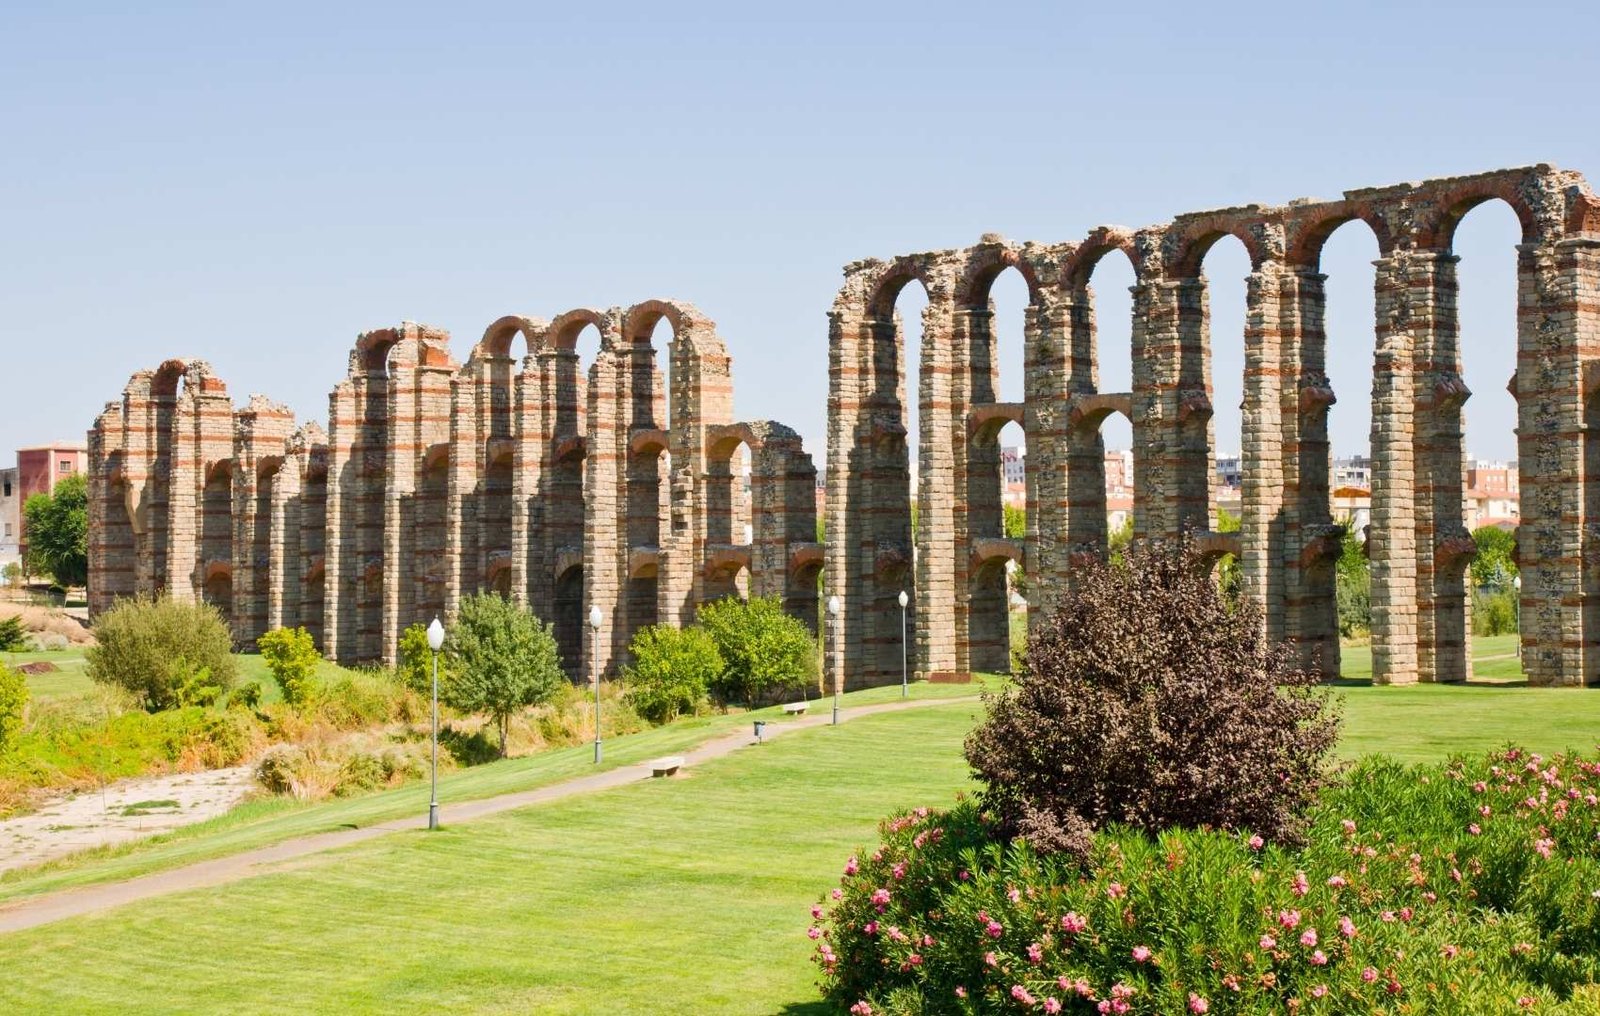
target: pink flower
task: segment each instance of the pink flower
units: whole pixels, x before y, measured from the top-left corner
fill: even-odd
[[[851,856],[847,861],[844,871],[845,876],[853,876],[857,874],[859,870],[858,860],[855,856]],[[860,1005],[866,1005],[863,1001]]]
[[[1356,823],[1348,819],[1341,820],[1341,826],[1345,834],[1348,836],[1354,835],[1357,829]]]
[[[880,913],[890,901],[891,897],[889,891],[884,888],[879,888],[874,891],[870,898],[870,902],[876,906]]]
[[[1191,991],[1188,996],[1188,1008],[1191,1013],[1200,1014],[1204,1014],[1209,1012],[1209,1003],[1205,998]]]
[[[1344,887],[1348,884],[1345,878],[1341,875],[1337,874],[1328,878],[1326,884],[1331,887],[1340,888]]]
[[[1042,961],[1042,948],[1040,944],[1036,942],[1030,944],[1026,950],[1027,957],[1030,963],[1037,965]]]
[[[1319,984],[1312,988],[1311,993],[1313,997],[1320,998],[1324,997],[1329,991],[1328,987],[1324,984]]]
[[[1348,916],[1342,916],[1339,920],[1339,930],[1341,935],[1348,939],[1352,939],[1356,937],[1357,931],[1355,924]]]
[[[1248,846],[1253,850],[1258,851],[1262,849],[1265,842],[1261,836],[1257,835],[1252,835],[1247,842]],[[1206,1009],[1195,1010],[1203,1013]],[[1190,1004],[1192,1009],[1193,1003]]]
[[[985,953],[984,959],[985,965],[992,968],[998,966],[998,962],[996,954],[992,951]]]
[[[1001,924],[991,919],[987,923],[985,929],[986,934],[991,938],[997,939],[1001,937],[1003,933],[1003,928]]]
[[[1021,896],[1021,891],[1014,887],[1007,890],[1007,896],[1011,903],[1015,904],[1020,902]]]
[[[834,888],[831,892],[831,898],[835,900],[840,900],[843,896],[843,891],[838,888]]]
[[[823,916],[823,907],[819,904],[814,904],[811,908],[811,914],[813,918],[820,920]]]
[[[1107,886],[1105,891],[1108,897],[1115,899],[1124,897],[1126,890],[1120,883],[1112,882]]]
[[[869,1003],[862,999],[850,1007],[849,1012],[853,1016],[872,1016],[873,1010]]]
[[[875,921],[871,921],[862,926],[862,930],[866,935],[871,936],[876,935],[878,928],[878,923]]]
[[[1551,857],[1553,851],[1554,843],[1553,839],[1547,838],[1540,838],[1535,841],[1534,848],[1541,856],[1547,859]]]
[[[1459,947],[1452,944],[1445,944],[1441,950],[1441,955],[1447,959],[1454,959],[1459,953]]]
[[[1471,823],[1468,827],[1469,834],[1473,836],[1477,836],[1481,834],[1481,827],[1476,823]]]
[[[1030,1006],[1035,1003],[1035,999],[1020,983],[1012,986],[1010,993],[1012,998],[1025,1006]]]
[[[897,862],[892,868],[892,877],[896,880],[902,880],[906,872],[906,866],[905,862]]]
[[[1325,966],[1328,962],[1328,957],[1319,949],[1314,951],[1310,958],[1310,962],[1314,965],[1319,966]]]
[[[816,926],[811,926],[808,930],[807,934],[810,939],[815,940],[820,938],[821,934],[820,928]]]
[[[911,953],[907,959],[907,963],[913,967],[918,966],[922,963],[923,959],[921,955],[917,953]]]
[[[1131,954],[1134,961],[1142,964],[1150,961],[1152,954],[1150,949],[1146,946],[1142,945],[1137,945],[1131,950]]]
[[[1043,1008],[1046,1013],[1055,1014],[1060,1013],[1062,1009],[1062,1005],[1054,996],[1045,998]]]
[[[1280,910],[1278,914],[1278,922],[1284,929],[1294,929],[1300,922],[1300,915],[1298,910]]]
[[[953,990],[957,998],[967,998],[967,990],[962,986],[958,986]]]
[[[1292,890],[1296,896],[1305,896],[1309,891],[1309,883],[1305,874],[1303,871],[1297,871],[1291,886]]]
[[[1261,949],[1269,951],[1276,948],[1277,943],[1274,937],[1269,934],[1263,934],[1260,938],[1258,944]]]
[[[1371,983],[1377,980],[1378,972],[1374,967],[1368,966],[1361,971],[1360,977],[1362,981],[1366,983]]]
[[[1318,942],[1318,935],[1315,927],[1309,927],[1300,937],[1300,942],[1303,947],[1310,948],[1316,946]]]
[[[1072,934],[1079,934],[1086,930],[1088,926],[1087,920],[1076,913],[1068,911],[1060,920],[1062,931]]]

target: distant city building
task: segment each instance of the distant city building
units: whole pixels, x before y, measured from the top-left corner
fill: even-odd
[[[51,494],[61,481],[73,475],[84,474],[87,469],[87,445],[82,442],[60,442],[21,449],[17,453],[17,500],[20,508],[31,497],[37,494]],[[27,549],[26,533],[19,514],[17,529],[18,553],[25,556]],[[4,531],[4,524],[0,521],[0,532]]]
[[[1104,452],[1104,466],[1106,493],[1108,500],[1126,497],[1131,501],[1134,481],[1133,466],[1133,454],[1131,450],[1114,450]]]
[[[1359,539],[1365,541],[1367,528],[1371,521],[1371,493],[1368,488],[1351,485],[1334,488],[1331,494],[1330,501],[1331,516],[1335,522],[1349,524],[1351,532]]]
[[[0,568],[20,560],[21,503],[19,474],[16,467],[0,469]]]
[[[1216,455],[1215,461],[1215,482],[1220,487],[1238,488],[1242,486],[1242,460],[1239,455],[1230,453]]]
[[[1330,489],[1337,489],[1343,487],[1357,487],[1370,490],[1372,470],[1370,457],[1360,455],[1333,459],[1330,470]]]
[[[1001,452],[1002,480],[1005,485],[1025,483],[1026,470],[1025,465],[1025,450],[1014,447],[1002,447]]]

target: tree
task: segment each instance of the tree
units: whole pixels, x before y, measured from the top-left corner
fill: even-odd
[[[642,717],[657,723],[667,722],[682,713],[693,712],[704,700],[709,686],[724,670],[724,661],[712,636],[702,628],[693,626],[680,629],[667,625],[654,625],[640,630],[630,643],[630,655],[633,661],[624,671],[628,700]]]
[[[1512,532],[1493,526],[1484,526],[1473,531],[1473,538],[1476,545],[1476,555],[1471,565],[1472,582],[1475,587],[1487,587],[1498,590],[1510,584],[1519,572],[1513,557],[1516,539]]]
[[[28,647],[29,641],[28,633],[23,624],[21,615],[12,615],[0,619],[0,651],[7,652],[24,650]]]
[[[489,713],[498,728],[500,756],[506,755],[509,719],[521,709],[552,700],[566,683],[552,629],[528,611],[493,592],[463,597],[454,625],[448,630],[445,648],[455,666],[456,676],[449,687],[448,705],[461,711]]]
[[[24,504],[24,531],[27,541],[30,566],[35,571],[48,572],[57,584],[64,587],[81,586],[87,582],[87,532],[88,524],[86,479],[80,474],[75,474],[59,482],[52,494],[35,494]]]
[[[433,676],[433,653],[427,638],[427,626],[419,622],[406,627],[399,641],[399,661],[397,667],[397,676],[402,684],[426,698],[431,695]],[[448,652],[440,652],[438,662],[438,675],[441,700],[449,702],[453,696],[451,686],[456,679],[456,661]]]
[[[982,802],[1005,835],[1024,835],[1037,849],[1085,856],[1093,831],[1115,822],[1156,834],[1167,827],[1250,829],[1271,840],[1296,842],[1304,815],[1328,777],[1325,758],[1335,743],[1339,717],[1316,675],[1292,669],[1285,650],[1267,642],[1259,608],[1252,600],[1230,603],[1209,576],[1196,551],[1189,545],[1135,544],[1123,564],[1086,565],[1053,614],[1031,634],[1015,689],[987,698],[988,718],[966,741],[966,757],[983,785]]]
[[[746,603],[731,597],[699,607],[698,619],[715,642],[724,664],[721,672],[711,686],[711,691],[724,703],[736,701],[751,704],[762,694],[799,685],[813,671],[815,647],[810,633],[803,624],[785,613],[778,597],[754,598]]]
[[[210,604],[180,602],[167,597],[153,598],[143,594],[119,600],[94,622],[96,644],[87,651],[87,674],[95,682],[119,686],[137,695],[145,709],[153,712],[188,705],[208,705],[234,686],[236,673],[231,634],[220,612]]]
[[[1026,514],[1024,508],[1005,503],[1003,507],[1003,531],[1006,538],[1014,540],[1023,540],[1026,535]]]
[[[1370,565],[1364,545],[1354,532],[1351,523],[1342,524],[1341,553],[1336,565],[1336,596],[1340,633],[1346,637],[1367,632],[1371,624],[1370,581]]]
[[[311,699],[314,689],[314,678],[321,661],[312,637],[304,627],[293,628],[279,628],[261,635],[257,640],[257,645],[282,693],[284,701],[291,706],[299,707]]]

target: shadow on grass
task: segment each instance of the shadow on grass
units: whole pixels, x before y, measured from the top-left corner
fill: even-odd
[[[1463,682],[1447,682],[1442,687],[1489,689],[1529,688],[1527,680],[1487,680],[1477,679]],[[1420,682],[1414,684],[1389,686],[1377,685],[1369,678],[1339,678],[1324,678],[1321,683],[1323,686],[1339,688],[1408,687],[1425,687],[1429,684]]]
[[[831,1016],[838,1011],[821,1000],[803,1003],[791,1003],[776,1011],[781,1016]]]

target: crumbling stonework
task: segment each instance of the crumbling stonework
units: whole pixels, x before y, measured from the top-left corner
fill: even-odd
[[[1138,537],[1195,535],[1209,555],[1239,554],[1244,592],[1263,605],[1268,636],[1293,645],[1304,665],[1339,672],[1333,565],[1340,547],[1329,506],[1327,413],[1335,397],[1327,379],[1321,247],[1336,226],[1360,218],[1378,240],[1371,451],[1373,457],[1372,576],[1374,678],[1380,682],[1461,681],[1469,674],[1466,569],[1473,552],[1463,501],[1462,405],[1470,394],[1461,378],[1452,236],[1463,214],[1482,201],[1500,199],[1520,220],[1516,395],[1523,509],[1518,534],[1524,664],[1533,685],[1600,684],[1600,281],[1600,207],[1580,174],[1540,166],[1349,192],[1341,199],[1196,212],[1144,230],[1098,227],[1081,242],[1018,245],[988,234],[975,247],[851,263],[830,314],[827,585],[846,605],[827,652],[832,674],[852,685],[899,680],[901,590],[914,588],[915,666],[921,672],[1007,670],[1004,561],[1023,562],[1033,616],[1072,581],[1074,560],[1107,552],[1101,422],[1115,411],[1130,417],[1134,436],[1134,521]],[[1244,241],[1253,269],[1247,283],[1243,425],[1243,520],[1239,533],[1211,533],[1213,436],[1209,309],[1202,259],[1215,240],[1230,234]],[[1109,394],[1098,389],[1091,275],[1098,260],[1118,250],[1133,263],[1133,391]],[[1023,403],[999,403],[990,286],[1009,267],[1028,285]],[[1021,542],[1003,538],[997,438],[1006,421],[1019,422],[1027,437],[1027,534]],[[912,534],[906,386],[914,354],[919,365],[918,532]],[[928,292],[921,351],[906,351],[895,299],[914,280]]]
[[[330,399],[329,426],[297,425],[288,410],[257,395],[239,410],[205,362],[174,360],[132,376],[120,402],[109,403],[90,431],[90,610],[103,612],[117,597],[144,591],[215,603],[230,618],[236,640],[245,644],[274,627],[304,625],[329,657],[344,663],[393,660],[404,627],[455,611],[463,595],[490,589],[512,597],[553,623],[568,671],[587,674],[593,649],[585,618],[593,605],[607,618],[597,661],[603,673],[614,670],[636,630],[658,622],[686,624],[700,604],[725,595],[780,595],[788,610],[814,628],[822,553],[816,541],[815,470],[795,431],[768,421],[737,423],[732,416],[731,361],[712,323],[687,303],[651,301],[626,309],[572,311],[549,322],[510,316],[491,324],[464,364],[456,364],[445,331],[409,323],[360,335]],[[670,396],[651,339],[662,320],[670,326]],[[575,344],[587,326],[600,332],[600,351],[585,375]],[[742,445],[751,463],[749,497],[738,464]]]

